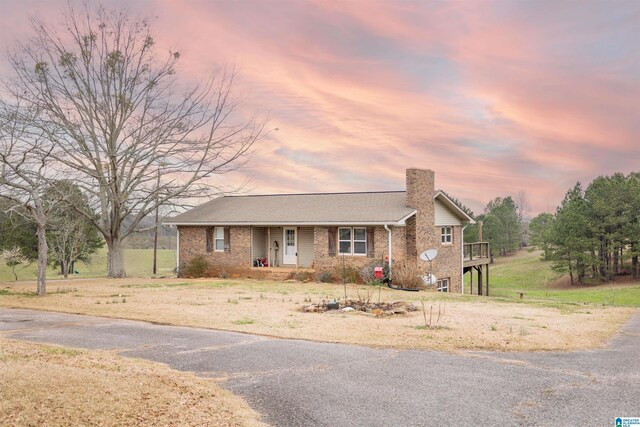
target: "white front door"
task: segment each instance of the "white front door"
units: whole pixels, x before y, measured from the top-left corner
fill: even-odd
[[[284,234],[283,238],[284,246],[283,255],[283,259],[282,263],[288,265],[293,265],[297,264],[297,243],[296,228],[284,228],[283,230]]]

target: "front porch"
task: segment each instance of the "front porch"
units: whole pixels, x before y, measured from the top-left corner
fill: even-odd
[[[312,267],[314,259],[314,227],[285,226],[279,227],[266,227],[252,226],[251,231],[251,268],[267,269],[277,268],[279,272],[281,268],[292,270]]]
[[[257,276],[267,278],[270,280],[279,281],[283,281],[288,279],[297,274],[304,273],[315,274],[315,269],[307,267],[295,267],[281,266],[279,267],[251,267],[251,272]]]

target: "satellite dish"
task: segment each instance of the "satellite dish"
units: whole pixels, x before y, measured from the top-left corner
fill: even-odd
[[[428,274],[430,275],[426,275],[422,276],[423,285],[428,286],[433,285],[437,283],[437,278],[432,274]]]
[[[439,252],[435,249],[428,249],[420,254],[420,259],[424,260],[425,261],[431,261],[435,259],[438,253]]]

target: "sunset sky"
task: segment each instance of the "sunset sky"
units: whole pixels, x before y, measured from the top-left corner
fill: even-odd
[[[640,1],[459,1],[455,2],[307,1],[105,1],[105,7],[126,5],[134,14],[153,16],[159,49],[181,51],[180,79],[204,79],[217,65],[236,65],[240,74],[234,90],[244,98],[243,111],[270,117],[269,128],[278,128],[259,144],[245,172],[251,193],[360,191],[404,189],[404,170],[408,167],[425,167],[436,171],[436,184],[479,213],[490,198],[526,192],[531,215],[554,210],[568,188],[579,180],[586,184],[598,175],[640,170]],[[3,54],[31,32],[28,17],[36,13],[54,23],[60,22],[67,1],[0,0],[0,48]],[[0,73],[8,72],[3,56]]]

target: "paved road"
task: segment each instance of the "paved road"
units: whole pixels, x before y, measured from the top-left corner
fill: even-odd
[[[92,349],[118,349],[122,355],[163,362],[175,369],[194,372],[202,376],[223,379],[222,386],[242,396],[272,424],[284,426],[356,425],[360,426],[497,425],[548,425],[613,426],[616,416],[640,416],[640,314],[636,315],[606,349],[561,353],[512,353],[472,352],[456,355],[432,351],[379,350],[356,346],[273,339],[237,333],[157,325],[141,322],[22,310],[0,309],[0,332],[10,338]]]

